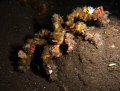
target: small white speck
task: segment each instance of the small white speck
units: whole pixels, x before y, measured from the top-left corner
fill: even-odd
[[[83,49],[84,49],[84,47],[80,47]]]
[[[46,87],[43,88],[46,89]]]
[[[82,29],[82,33],[85,33],[84,29],[83,31]]]
[[[115,48],[115,47],[114,43],[112,46],[111,44],[111,48]]]
[[[110,66],[115,66],[117,64],[115,63],[111,63],[107,66],[112,67]]]
[[[52,74],[53,71],[51,70],[49,70],[49,74]]]
[[[94,77],[90,77],[93,79],[94,79]]]

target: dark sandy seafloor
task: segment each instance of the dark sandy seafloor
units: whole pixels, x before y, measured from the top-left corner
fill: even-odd
[[[19,1],[13,0],[0,0],[0,91],[120,91],[120,21],[119,19],[120,17],[118,12],[120,7],[115,5],[116,3],[105,5],[105,3],[96,2],[90,4],[91,0],[89,2],[80,0],[72,1],[63,0],[59,0],[53,1],[53,5],[49,6],[45,12],[40,15],[38,15],[38,11],[30,6],[29,4],[21,5]],[[45,28],[51,30],[53,29],[51,18],[54,13],[60,14],[65,19],[66,19],[66,15],[70,14],[74,8],[82,6],[86,6],[85,5],[93,6],[92,5],[96,7],[101,5],[105,6],[105,10],[110,10],[111,14],[113,12],[110,16],[111,23],[107,26],[109,27],[94,27],[96,28],[94,32],[99,33],[102,37],[103,41],[103,45],[99,48],[96,48],[93,44],[88,41],[85,41],[83,37],[81,36],[78,37],[74,40],[78,43],[77,44],[72,52],[54,60],[56,64],[58,67],[58,80],[55,82],[50,82],[43,69],[41,69],[42,64],[38,57],[35,63],[39,63],[35,65],[33,61],[30,70],[24,74],[17,71],[17,65],[18,67],[17,61],[18,59],[17,54],[20,49],[22,49],[23,44],[24,45],[27,38],[33,38],[35,33],[37,33],[40,29]],[[115,65],[110,67],[107,66],[112,63],[115,63]],[[44,3],[49,3],[49,0],[45,0]],[[116,4],[120,5],[120,2],[118,1],[119,3]],[[40,71],[37,70],[39,69]]]

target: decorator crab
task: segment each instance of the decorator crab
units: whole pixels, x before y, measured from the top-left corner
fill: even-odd
[[[87,27],[85,23],[80,21],[76,22],[74,22],[74,18],[78,18],[83,20],[84,21],[92,20],[97,21],[104,26],[106,26],[110,21],[107,16],[109,15],[104,11],[103,12],[103,8],[101,7],[94,8],[90,6],[88,7],[84,6],[86,7],[81,8],[79,7],[73,10],[73,12],[67,16],[68,21],[64,22],[61,16],[57,14],[54,14],[52,19],[54,30],[53,32],[48,31],[47,29],[43,29],[32,39],[28,39],[26,44],[23,46],[23,50],[19,50],[18,55],[21,59],[17,62],[19,63],[18,69],[23,72],[25,72],[30,68],[30,64],[33,57],[34,52],[36,49],[36,45],[45,45],[42,53],[41,57],[43,61],[43,67],[46,71],[46,74],[49,75],[50,80],[55,81],[53,80],[57,80],[57,66],[54,62],[53,59],[57,57],[61,57],[62,55],[62,53],[60,47],[61,44],[65,44],[68,46],[66,52],[66,53],[70,53],[74,48],[74,47],[77,43],[75,42],[74,37],[75,33],[82,35],[85,39],[86,40],[90,40],[92,44],[93,42],[97,48],[98,48],[103,45],[102,35],[98,34],[91,31],[95,29],[91,27]],[[65,26],[65,28],[62,27],[62,24],[66,25]],[[62,51],[64,51],[63,49]]]

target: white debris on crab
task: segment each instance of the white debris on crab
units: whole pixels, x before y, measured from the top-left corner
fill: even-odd
[[[88,7],[88,12],[91,16],[92,15],[95,9],[93,7],[89,6]]]
[[[77,43],[73,40],[74,36],[72,34],[68,33],[66,33],[65,40],[65,42],[68,46],[68,50],[67,51],[68,53],[72,51],[74,47]]]

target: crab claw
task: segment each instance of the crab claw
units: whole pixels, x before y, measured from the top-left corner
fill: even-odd
[[[77,44],[74,40],[70,39],[65,39],[65,43],[69,46],[68,47],[67,53],[71,52],[76,44]]]
[[[56,45],[52,46],[50,50],[51,50],[52,55],[55,57],[61,57],[62,56],[62,52],[61,54],[59,48],[60,45]]]

